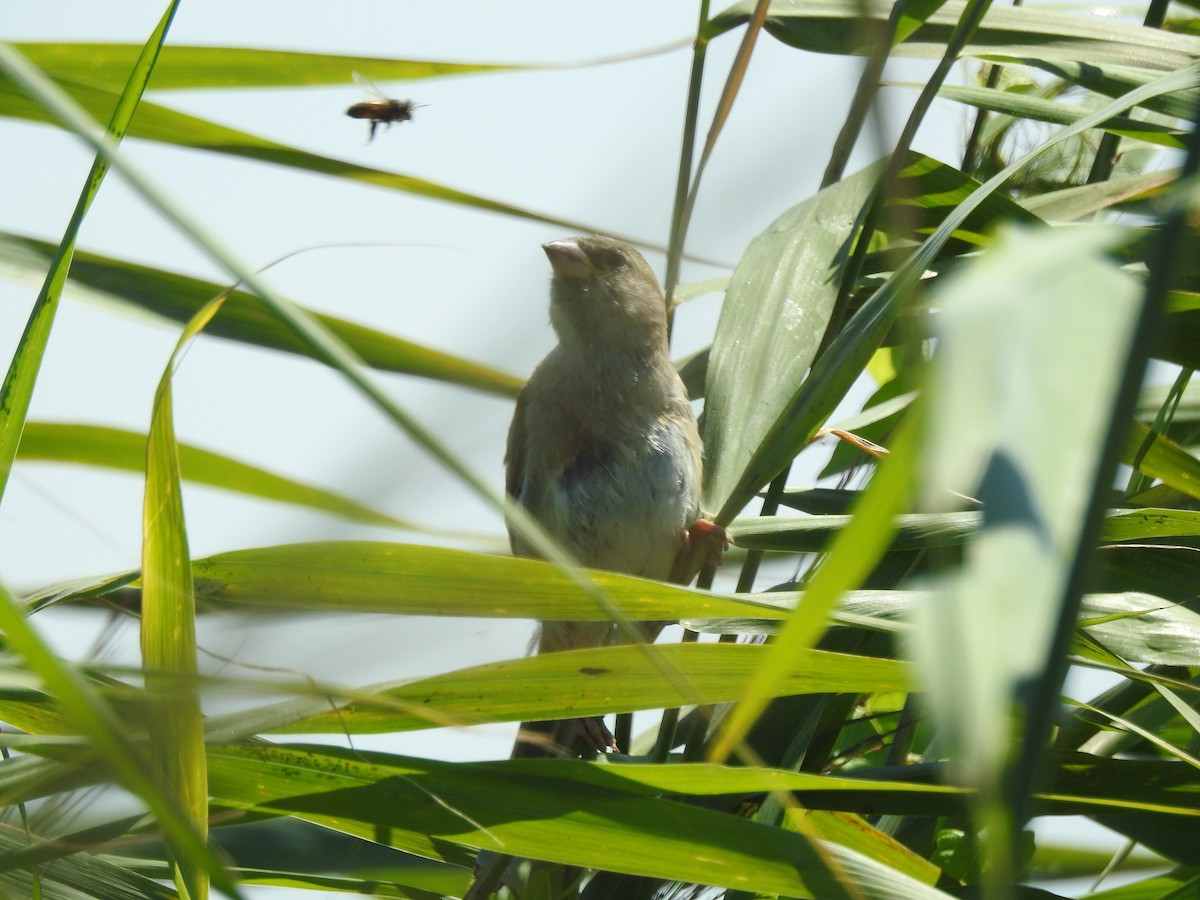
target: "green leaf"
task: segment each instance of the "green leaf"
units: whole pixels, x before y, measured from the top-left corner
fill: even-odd
[[[109,162],[103,154],[97,154],[64,234],[56,248],[47,248],[50,264],[43,283],[0,389],[0,498],[4,494],[25,423],[34,387],[57,310],[63,286],[70,270],[78,231],[109,169]],[[136,47],[116,83],[120,90],[113,94],[106,137],[117,144],[123,139],[139,103],[177,6],[172,3],[144,45]],[[29,103],[23,93],[16,92],[20,102]],[[5,80],[4,84],[15,92],[15,86]]]
[[[187,346],[220,309],[220,298],[205,306],[184,330],[168,362],[155,394],[147,450],[143,522],[140,637],[146,689],[150,699],[151,758],[177,796],[200,840],[206,840],[208,831],[208,791],[203,719],[198,689],[185,681],[196,677],[195,600],[181,493],[179,462],[173,426],[172,380],[175,369]],[[187,846],[171,842],[175,881],[188,899],[207,900],[210,882],[201,859],[190,857]]]
[[[1002,796],[1015,735],[1010,711],[1014,704],[1056,703],[1059,698],[1018,696],[1044,670],[1062,608],[1073,601],[1066,589],[1078,555],[1089,550],[1081,544],[1084,515],[1098,473],[1096,447],[1104,444],[1139,305],[1141,286],[1104,254],[1126,236],[1121,230],[1098,226],[1085,229],[1004,233],[996,247],[956,273],[937,294],[939,351],[925,398],[929,403],[929,432],[923,456],[925,508],[943,508],[951,490],[969,494],[983,502],[983,531],[967,548],[962,570],[941,578],[935,597],[918,606],[913,645],[934,714],[946,733],[960,778],[980,789],[980,823],[1007,835],[1010,796]],[[1006,838],[989,843],[998,872],[1007,872]]]
[[[295,52],[264,48],[168,46],[160,53],[151,84],[153,90],[252,88],[352,83],[351,75],[354,70],[376,81],[423,79],[456,75],[519,71],[540,67],[410,60]],[[15,43],[28,59],[58,80],[88,81],[111,87],[122,83],[141,47],[131,44],[72,42]]]
[[[967,46],[966,53],[973,56],[993,54],[1067,61],[1086,60],[1089,65],[1117,64],[1162,72],[1180,68],[1200,57],[1200,38],[1146,28],[1112,19],[1026,6],[992,6]],[[819,53],[860,54],[867,52],[860,36],[875,33],[871,26],[886,21],[893,5],[887,0],[773,0],[764,27],[775,38],[793,47]],[[907,40],[893,49],[893,55],[940,57],[966,4],[960,0],[950,0],[926,18]],[[754,5],[753,0],[743,0],[713,18],[712,27],[721,32],[746,22]]]
[[[608,607],[596,604],[580,587],[578,580],[549,563],[533,559],[493,556],[437,547],[379,542],[329,542],[297,544],[224,553],[192,562],[198,595],[206,606],[349,611],[421,615],[487,616],[556,620],[609,621]],[[590,569],[586,574],[620,614],[633,622],[744,615],[756,611],[771,615],[768,607],[677,586]]]
[[[1122,460],[1149,477],[1160,479],[1166,484],[1192,497],[1200,497],[1200,460],[1165,436],[1155,434],[1145,425],[1134,421],[1131,426]]]
[[[304,506],[338,515],[353,521],[406,529],[418,529],[415,525],[373,510],[350,499],[319,488],[292,481],[267,471],[194,446],[177,444],[182,479],[271,500]],[[26,427],[18,457],[24,461],[72,463],[136,472],[144,471],[147,436],[126,430],[84,424],[33,422]]]
[[[945,85],[939,93],[945,98],[986,110],[1028,120],[1063,125],[1074,123],[1087,114],[1088,110],[1054,100],[983,87]],[[1170,124],[1137,120],[1124,116],[1116,116],[1099,126],[1107,132],[1174,149],[1182,149],[1186,132]]]
[[[512,763],[452,764],[302,745],[293,747],[215,748],[209,753],[216,801],[233,807],[294,815],[326,826],[378,840],[419,855],[468,865],[470,858],[460,847],[486,849],[529,858],[660,878],[799,896],[839,898],[854,895],[872,898],[945,897],[940,892],[836,845],[823,845],[820,853],[806,837],[736,817],[650,796],[640,787],[627,788],[617,767],[597,767],[582,780],[581,764],[527,767]]]
[[[148,102],[143,102],[128,132],[129,136],[202,151],[217,153],[373,185],[475,209],[553,225],[575,232],[588,232],[597,230],[584,224],[539,213],[408,175],[376,169],[318,155]],[[14,87],[10,81],[0,78],[0,116],[40,122],[56,122],[53,116]],[[117,96],[111,90],[85,82],[64,81],[60,86],[93,118],[104,119],[112,109]]]
[[[731,277],[708,361],[702,434],[706,451],[705,508],[722,511],[726,522],[737,510],[726,510],[731,497],[740,498],[738,487],[746,482],[746,466],[811,364],[823,336],[841,285],[843,268],[864,207],[878,179],[879,169],[874,166],[830,187],[784,214],[765,232],[753,240]],[[754,490],[782,468],[784,460],[750,489]]]
[[[74,283],[180,323],[188,322],[203,305],[227,290],[229,286],[86,252],[77,252],[70,277]],[[329,315],[310,313],[369,365],[381,370],[420,376],[514,398],[524,381],[486,366]],[[230,293],[220,314],[206,330],[207,334],[317,359],[311,348],[275,316],[251,293],[235,290]],[[26,270],[40,270],[51,247],[43,241],[0,231],[0,259]]]
[[[318,697],[289,701],[270,714],[274,731],[288,733],[386,733],[426,728],[524,720],[548,720],[724,701],[735,699],[769,654],[764,646],[708,643],[688,643],[645,646],[623,645],[546,654],[478,666],[399,685],[386,685],[354,692],[355,703],[332,711],[328,698]],[[815,651],[802,652],[791,658],[771,696],[907,690],[907,667],[899,661]],[[660,674],[665,662],[679,681],[664,679]]]

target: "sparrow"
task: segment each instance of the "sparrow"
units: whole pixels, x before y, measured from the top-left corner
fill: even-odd
[[[600,235],[555,240],[542,245],[553,271],[550,292],[550,320],[559,342],[535,370],[519,395],[507,439],[506,491],[584,566],[665,581],[688,546],[690,530],[698,518],[701,498],[702,446],[692,405],[669,355],[667,306],[655,275],[642,255],[626,243]],[[587,751],[616,748],[612,737],[599,718],[563,723],[522,723],[513,756],[565,755],[582,730]],[[542,622],[536,641],[536,653],[600,646],[616,640],[616,626],[605,622]],[[510,526],[510,543],[515,556],[537,555]]]

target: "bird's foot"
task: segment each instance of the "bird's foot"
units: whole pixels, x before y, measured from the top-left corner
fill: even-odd
[[[605,724],[601,716],[594,717],[581,717],[576,720],[576,725],[582,742],[588,744],[598,752],[603,753],[610,751],[620,753],[620,749],[617,744],[615,737]]]
[[[726,528],[708,519],[699,518],[683,533],[681,547],[673,567],[670,579],[674,583],[688,584],[706,563],[715,568],[721,565],[723,552],[730,547],[730,537]]]

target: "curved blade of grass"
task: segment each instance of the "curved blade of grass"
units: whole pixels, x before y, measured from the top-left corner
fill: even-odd
[[[942,506],[942,489],[953,483],[984,503],[983,531],[968,549],[961,573],[943,580],[936,598],[918,607],[913,647],[923,672],[932,709],[945,731],[961,778],[979,789],[978,824],[997,837],[988,844],[998,885],[1012,880],[1010,800],[1004,793],[1016,734],[1009,714],[1013,704],[1030,702],[1019,695],[1045,668],[1070,573],[1074,566],[1099,457],[1092,448],[1105,444],[1109,411],[1123,371],[1141,293],[1139,284],[1103,254],[1126,235],[1121,230],[1099,227],[1006,235],[996,248],[956,274],[940,292],[939,351],[929,389],[930,427],[925,456],[924,492],[928,509]]]
[[[375,542],[348,541],[296,544],[223,553],[192,562],[197,594],[208,608],[228,607],[463,616],[489,616],[551,620],[609,621],[610,611],[592,602],[574,575],[541,560],[481,554],[429,546]],[[588,569],[586,575],[624,619],[643,621],[753,615],[756,610],[770,617],[771,609],[753,603],[659,582]]]
[[[128,132],[129,136],[202,151],[218,153],[377,186],[477,209],[558,226],[573,232],[591,233],[598,230],[585,224],[539,213],[459,190],[424,179],[367,167],[323,156],[272,141],[153,103],[143,102]],[[0,116],[50,123],[58,122],[45,108],[32,101],[8,80],[0,79]],[[66,82],[62,86],[75,101],[94,118],[104,118],[112,108],[116,95],[113,91],[83,82]],[[635,238],[625,237],[631,242],[645,244]]]
[[[895,517],[908,507],[914,488],[914,473],[918,445],[915,425],[910,421],[901,430],[890,454],[883,461],[855,507],[855,512],[846,528],[839,532],[830,551],[808,583],[801,603],[788,618],[763,665],[723,721],[708,753],[709,760],[721,762],[742,742],[776,691],[790,664],[790,659],[812,647],[829,626],[829,619],[841,595],[860,584],[889,546],[895,531]]]
[[[1066,60],[1049,60],[989,55],[987,59],[999,62],[1024,65],[1039,69],[1055,77],[1111,98],[1118,98],[1157,79],[1161,73],[1152,69],[1142,69],[1119,65],[1107,65],[1092,61]],[[1200,98],[1200,92],[1194,87],[1183,87],[1178,91],[1146,98],[1138,105],[1170,116],[1186,119],[1191,116]]]
[[[205,334],[315,358],[311,348],[267,311],[253,294],[190,276],[77,250],[70,274],[70,282],[177,322],[186,323],[208,302],[225,291],[228,295],[221,314],[208,328]],[[424,346],[337,317],[309,311],[311,315],[347,344],[365,363],[380,370],[413,375],[468,387],[502,396],[515,397],[523,383],[521,378],[469,360]],[[0,260],[19,269],[40,271],[53,248],[48,243],[22,235],[0,231]]]
[[[1139,422],[1133,422],[1130,426],[1130,431],[1121,460],[1149,477],[1160,479],[1166,484],[1192,497],[1200,498],[1200,461],[1186,449],[1163,435],[1155,434],[1150,428]]]
[[[985,110],[1028,120],[1061,125],[1071,124],[1084,116],[1087,112],[1076,106],[1046,98],[1019,94],[1009,91],[971,86],[944,85],[938,93],[944,98]],[[1185,132],[1172,124],[1134,119],[1126,116],[1117,116],[1100,126],[1107,132],[1172,149],[1182,149]]]
[[[111,165],[104,153],[97,153],[66,230],[57,248],[0,389],[0,500],[3,497],[24,426],[34,387],[52,327],[62,289],[70,269],[78,230]],[[134,64],[119,81],[122,85],[119,95],[113,94],[106,136],[115,146],[123,138],[136,110],[177,7],[176,1],[170,5],[145,44],[139,48]]]
[[[354,70],[377,82],[539,69],[546,66],[481,64],[383,58],[311,53],[262,48],[179,46],[165,46],[154,69],[151,90],[289,87],[352,83],[351,74]],[[139,50],[137,45],[118,43],[60,42],[24,42],[14,44],[30,61],[58,80],[75,80],[110,86],[122,84]]]
[[[785,213],[767,231],[753,239],[732,275],[722,308],[707,366],[702,436],[706,451],[705,500],[712,507],[721,508],[730,497],[770,424],[776,419],[779,389],[800,383],[816,355],[838,295],[851,242],[859,227],[862,211],[875,186],[879,170],[874,166],[831,186]]]
[[[1162,72],[1184,67],[1200,57],[1200,38],[1150,29],[1112,19],[1027,6],[997,6],[990,9],[965,51],[974,56],[989,54],[1070,61],[1087,60],[1087,65],[1115,64]],[[885,22],[893,6],[889,0],[774,0],[765,23],[765,31],[789,46],[820,53],[859,54],[867,52],[860,35],[874,33],[869,26]],[[951,0],[932,13],[892,52],[896,55],[940,57],[967,4],[959,0]],[[723,32],[747,22],[754,4],[751,0],[743,0],[712,19],[713,28]]]
[[[286,702],[284,709],[296,711],[271,730],[284,733],[386,733],[453,725],[459,726],[495,722],[570,718],[647,709],[660,709],[689,703],[692,692],[707,704],[735,699],[769,652],[764,645],[717,643],[665,644],[657,649],[689,680],[690,690],[684,693],[657,676],[657,670],[635,646],[623,645],[546,654],[486,664],[402,684],[355,692],[354,703],[331,711],[329,699],[318,697]],[[790,660],[788,670],[776,687],[777,695],[906,691],[911,685],[905,662],[812,650]]]
[[[185,480],[275,501],[303,506],[337,515],[352,521],[410,530],[421,530],[418,526],[374,510],[351,499],[320,488],[296,482],[260,468],[193,446],[177,444],[181,476]],[[136,472],[145,471],[147,436],[136,432],[100,426],[71,423],[29,422],[17,456],[24,461],[72,463]]]
[[[208,789],[203,718],[198,690],[176,677],[193,678],[197,675],[194,591],[181,493],[180,466],[173,425],[172,377],[186,347],[218,311],[223,299],[216,299],[201,310],[182,332],[156,391],[147,446],[142,549],[141,648],[149,706],[150,749],[154,763],[175,792],[199,837],[206,840],[208,829]],[[206,900],[209,892],[209,878],[202,864],[183,847],[168,839],[175,882],[190,900]]]
[[[616,773],[600,785],[576,781],[565,783],[497,764],[449,764],[302,746],[214,750],[210,759],[217,799],[234,807],[293,815],[346,832],[386,842],[419,855],[468,865],[470,858],[460,847],[495,850],[514,856],[682,881],[750,889],[791,896],[891,898],[946,897],[939,891],[833,844],[822,849],[833,856],[840,871],[832,873],[811,843],[800,835],[732,816],[620,789]],[[850,888],[839,882],[849,874]]]
[[[174,796],[152,772],[142,752],[126,736],[126,726],[96,694],[93,688],[73,666],[57,658],[28,622],[14,599],[0,586],[0,625],[10,646],[23,656],[29,668],[41,677],[46,688],[80,734],[88,738],[90,745],[124,786],[141,799],[155,815],[163,832],[193,860],[202,861],[213,883],[235,898],[240,896],[221,865]]]

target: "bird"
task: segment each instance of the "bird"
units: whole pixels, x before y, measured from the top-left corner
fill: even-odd
[[[667,581],[689,543],[690,530],[701,514],[702,443],[687,392],[669,355],[667,305],[655,275],[643,256],[629,244],[609,237],[593,235],[551,241],[541,245],[551,265],[550,320],[559,342],[535,369],[519,395],[507,438],[506,492],[585,567]],[[573,754],[571,748],[582,743],[585,753],[615,749],[615,740],[599,718],[571,722],[522,723],[513,752],[515,758]],[[542,622],[535,642],[537,654],[605,645],[617,639],[611,622]],[[509,525],[513,555],[536,558],[536,551]]]

